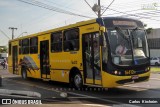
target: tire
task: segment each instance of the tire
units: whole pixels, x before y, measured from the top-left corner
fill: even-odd
[[[26,69],[22,68],[22,72],[21,76],[22,74],[22,79],[26,80],[27,78],[27,74]]]
[[[83,80],[81,74],[80,73],[76,73],[73,77],[73,80],[72,78],[73,81],[72,80],[73,85],[73,86],[75,89],[79,89],[82,88],[83,84]]]
[[[157,67],[159,65],[157,61],[155,64]]]

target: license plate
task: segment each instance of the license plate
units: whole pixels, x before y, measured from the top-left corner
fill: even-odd
[[[134,80],[139,78],[139,76],[137,75],[133,75],[131,78]]]

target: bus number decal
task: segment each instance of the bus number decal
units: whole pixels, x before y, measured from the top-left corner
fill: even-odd
[[[87,30],[94,30],[94,27],[90,27],[92,28],[87,28]]]
[[[77,64],[77,61],[71,61],[72,64]]]

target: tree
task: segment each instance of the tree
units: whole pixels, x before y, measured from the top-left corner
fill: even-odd
[[[151,28],[147,28],[149,29],[146,29],[147,34],[150,34],[151,33],[153,29]]]
[[[0,53],[7,53],[8,51],[8,50],[6,46],[0,46]]]

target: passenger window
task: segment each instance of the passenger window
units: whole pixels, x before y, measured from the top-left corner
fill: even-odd
[[[75,28],[77,29],[74,29],[68,30],[64,32],[64,44],[63,42],[64,51],[75,51],[79,50],[79,29]]]
[[[29,54],[29,39],[23,39],[22,42],[22,54]]]
[[[34,38],[30,38],[30,54],[34,54],[38,53],[38,37],[32,37]]]
[[[56,33],[52,33],[51,36],[51,52],[61,52],[62,50],[62,32],[58,32]]]

